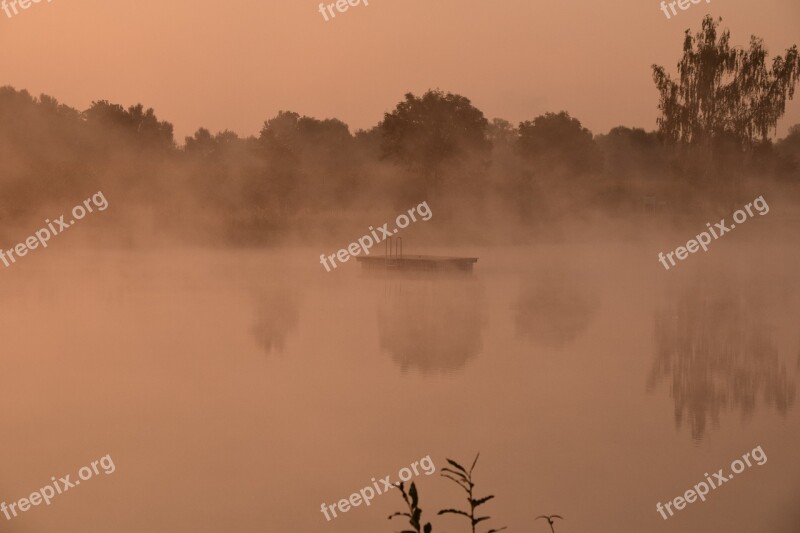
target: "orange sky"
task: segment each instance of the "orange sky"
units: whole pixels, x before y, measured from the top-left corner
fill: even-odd
[[[155,109],[160,118],[174,123],[177,140],[203,126],[215,131],[228,128],[244,135],[257,133],[263,121],[284,108],[320,118],[338,117],[354,129],[372,126],[409,91],[418,92],[435,87],[465,95],[490,118],[502,117],[517,123],[548,111],[567,110],[597,134],[620,124],[654,129],[657,99],[649,68],[653,61],[673,68],[679,58],[683,29],[697,29],[705,12],[722,16],[736,44],[746,45],[751,34],[762,36],[773,55],[800,40],[800,3],[796,0],[715,0],[692,6],[668,21],[655,0],[576,1],[506,0],[371,0],[325,23],[313,0],[168,0],[55,0],[36,4],[11,19],[0,13],[0,83],[52,95],[69,105],[83,109],[97,98],[128,105],[140,102]],[[781,135],[800,119],[800,102],[791,101],[777,132]]]

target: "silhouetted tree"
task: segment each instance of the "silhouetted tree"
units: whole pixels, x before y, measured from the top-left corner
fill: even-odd
[[[642,129],[619,126],[610,130],[608,134],[597,136],[597,142],[604,154],[604,174],[617,178],[626,177],[646,178],[663,171],[666,161],[661,141],[656,132],[647,132]]]
[[[699,189],[695,180],[644,183],[642,179],[666,168],[668,177],[695,175],[685,170],[706,170],[708,157],[677,158],[653,133],[621,127],[596,138],[568,113],[546,114],[516,128],[501,118],[491,122],[463,96],[431,90],[418,97],[410,93],[376,127],[351,135],[347,125],[338,119],[319,119],[284,110],[265,122],[259,136],[243,138],[228,130],[213,134],[202,127],[185,140],[183,150],[174,146],[172,125],[141,104],[127,107],[99,99],[83,112],[57,102],[55,98],[0,86],[0,194],[8,200],[0,207],[0,235],[48,216],[93,190],[127,200],[104,219],[136,236],[134,221],[143,221],[178,239],[244,245],[275,243],[292,232],[295,237],[335,235],[347,226],[362,227],[365,210],[378,206],[404,208],[424,199],[435,205],[437,228],[458,228],[457,237],[467,243],[486,236],[489,224],[513,227],[520,222],[526,229],[554,235],[553,227],[565,214],[589,213],[588,206],[620,207],[620,201],[659,202],[675,210],[689,194],[698,199],[721,197]],[[729,174],[800,178],[800,131],[796,128],[778,143],[757,139],[743,160],[739,137],[733,131],[721,130],[708,144],[716,159],[715,166]],[[794,86],[796,56],[793,52],[776,62],[774,91],[786,89],[788,98]],[[433,368],[455,366],[477,354],[475,335],[467,335],[469,350],[442,350]],[[389,326],[381,336],[404,367],[416,347],[403,342]],[[503,230],[504,240],[529,239],[532,235]],[[753,71],[747,89],[764,81]],[[608,158],[604,173],[600,174],[603,150]],[[589,179],[572,179],[581,173]],[[412,320],[409,327],[423,327]]]
[[[441,186],[448,176],[457,176],[462,184],[475,177],[475,168],[487,164],[491,145],[487,134],[488,122],[482,112],[473,106],[468,98],[455,94],[429,90],[420,98],[408,92],[392,113],[386,113],[380,126],[382,134],[382,150],[384,157],[402,164],[423,180],[422,187],[436,189]]]
[[[509,121],[499,118],[494,118],[489,125],[488,130],[489,138],[494,148],[496,149],[501,146],[513,146],[519,137],[519,132]]]
[[[271,119],[265,121],[259,136],[259,140],[273,150],[280,152],[296,152],[299,147],[299,133],[298,122],[300,117],[298,113],[287,111],[279,111],[278,115]]]
[[[91,188],[92,173],[88,167],[91,161],[87,153],[87,132],[79,112],[46,95],[35,98],[26,91],[7,87],[0,87],[0,194],[5,199],[0,214],[6,228],[44,206],[53,203],[61,204],[62,198],[73,196],[76,187]]]
[[[301,199],[295,194],[303,191],[303,203],[317,206],[340,207],[350,202],[358,188],[360,177],[357,171],[358,161],[355,141],[346,124],[338,119],[319,120],[292,112],[281,111],[276,117],[265,122],[258,139],[265,147],[272,162],[274,173],[282,184],[281,189],[295,195],[295,202]]]
[[[775,149],[777,157],[777,172],[780,177],[795,179],[794,180],[800,183],[800,124],[796,124],[790,128],[789,133],[784,139],[779,140],[776,144]]]
[[[602,167],[602,155],[594,141],[591,132],[582,126],[579,120],[573,118],[566,112],[547,113],[536,118],[532,121],[521,122],[519,126],[519,137],[517,144],[521,156],[534,164],[537,169],[562,169],[574,173],[586,173],[599,172]]]
[[[727,29],[718,36],[718,22],[707,15],[702,22],[702,29],[693,37],[688,29],[685,34],[682,59],[678,64],[679,79],[675,80],[661,66],[652,65],[654,80],[660,95],[659,108],[661,115],[658,119],[659,129],[669,141],[709,145],[714,137],[725,134],[732,135],[747,149],[758,140],[764,140],[784,113],[787,98],[792,99],[800,73],[800,59],[796,45],[788,49],[784,57],[778,56],[773,59],[771,69],[767,65],[767,52],[760,38],[752,36],[749,49],[734,48],[730,43],[730,33]]]
[[[141,104],[129,107],[126,111],[120,104],[111,104],[106,100],[92,102],[91,108],[83,112],[83,117],[90,126],[95,126],[99,139],[103,139],[109,142],[128,142],[135,146],[166,151],[174,148],[173,128],[172,124],[158,120],[152,108],[145,110]],[[109,138],[109,133],[114,136]]]
[[[354,137],[359,148],[365,156],[369,157],[377,161],[380,157],[381,153],[381,131],[379,126],[375,126],[367,130],[360,129],[355,132]]]
[[[188,154],[203,156],[209,156],[215,149],[216,144],[208,129],[203,128],[199,128],[192,137],[185,137],[185,144],[184,151]]]

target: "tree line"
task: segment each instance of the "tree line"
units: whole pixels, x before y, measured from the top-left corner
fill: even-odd
[[[620,126],[595,135],[567,112],[548,112],[515,125],[500,118],[490,120],[464,96],[436,89],[417,95],[409,93],[371,129],[354,131],[339,119],[319,119],[284,110],[264,122],[258,135],[242,137],[229,130],[213,133],[202,127],[180,144],[174,139],[173,126],[140,104],[126,108],[101,99],[82,112],[46,96],[34,97],[24,90],[0,87],[0,192],[4,199],[0,213],[5,229],[67,206],[75,197],[101,189],[121,207],[112,222],[123,227],[145,216],[152,226],[183,239],[245,245],[277,243],[292,235],[326,231],[344,218],[380,205],[395,209],[426,199],[445,220],[460,221],[499,208],[506,220],[526,227],[560,215],[566,208],[612,210],[659,206],[668,210],[686,209],[684,199],[697,196],[712,201],[734,197],[747,183],[767,181],[787,188],[800,183],[800,124],[779,141],[770,138],[798,82],[800,63],[796,46],[770,60],[762,41],[753,36],[748,49],[732,47],[729,31],[719,31],[719,21],[706,17],[698,34],[686,33],[676,79],[661,66],[652,66],[660,111],[656,131]]]

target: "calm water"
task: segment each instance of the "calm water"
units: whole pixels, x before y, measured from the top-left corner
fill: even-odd
[[[797,533],[800,516],[796,503],[800,481],[796,395],[800,350],[797,246],[753,240],[737,247],[725,242],[665,273],[650,246],[607,244],[429,251],[480,256],[474,276],[454,278],[365,278],[351,262],[329,275],[318,265],[318,249],[271,252],[111,252],[64,255],[52,249],[0,273],[2,344],[0,391],[3,406],[0,499],[14,501],[108,453],[113,457],[117,472],[93,479],[8,523],[0,516],[3,531],[192,532],[392,532],[404,527],[385,518],[402,507],[395,490],[328,523],[319,511],[321,502],[335,502],[429,454],[439,470],[448,456],[467,463],[478,450],[477,494],[497,495],[484,509],[494,517],[490,525],[516,532],[550,531],[537,514],[561,514],[558,533],[667,532]],[[670,500],[759,445],[769,459],[665,521],[655,512],[656,503]],[[434,521],[434,531],[467,531],[457,517],[435,517],[435,510],[461,505],[462,495],[438,475],[416,477],[425,519]]]

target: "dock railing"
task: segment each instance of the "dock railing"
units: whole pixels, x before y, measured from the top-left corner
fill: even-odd
[[[403,254],[402,237],[388,237],[385,242],[385,257],[398,257],[402,258]]]

